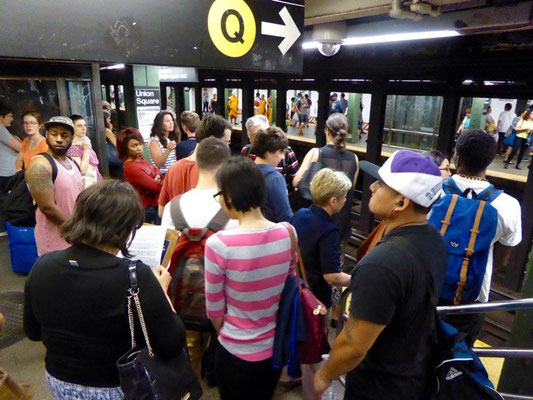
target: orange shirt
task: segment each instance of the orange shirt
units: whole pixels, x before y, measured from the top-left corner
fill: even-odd
[[[164,206],[173,199],[179,195],[193,189],[197,185],[199,177],[198,167],[196,162],[185,159],[181,159],[174,164],[169,168],[166,176],[163,182],[163,186],[160,193],[159,200],[159,205]]]
[[[36,155],[45,152],[47,152],[49,148],[45,139],[38,146],[38,147],[32,150],[29,149],[28,141],[28,137],[23,139],[20,152],[23,153],[23,168],[27,168],[32,158]]]

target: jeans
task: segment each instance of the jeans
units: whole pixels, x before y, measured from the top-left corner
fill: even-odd
[[[53,400],[122,400],[124,397],[120,387],[113,387],[109,388],[103,387],[93,387],[80,385],[59,380],[51,376],[47,371],[46,375],[50,391],[51,391]]]

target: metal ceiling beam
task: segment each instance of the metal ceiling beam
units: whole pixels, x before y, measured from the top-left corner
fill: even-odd
[[[305,25],[308,26],[319,24],[373,16],[387,14],[391,8],[391,0],[330,0],[326,1],[322,0],[306,0],[305,5]],[[442,6],[446,5],[471,2],[471,0],[425,0],[435,6]]]

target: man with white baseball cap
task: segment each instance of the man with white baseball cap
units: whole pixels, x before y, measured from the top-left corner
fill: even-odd
[[[71,145],[74,135],[74,124],[70,118],[61,116],[55,116],[45,123],[46,139],[49,149],[46,153],[39,154],[32,159],[25,173],[25,178],[30,192],[37,205],[36,216],[35,236],[38,254],[41,255],[50,251],[65,249],[70,246],[61,236],[60,227],[72,213],[77,196],[84,189],[80,168],[75,162],[67,156],[67,152]]]
[[[370,186],[372,194],[369,204],[369,210],[382,220],[386,226],[384,238],[359,261],[352,274],[350,289],[352,295],[349,319],[336,340],[328,361],[315,375],[315,395],[320,396],[335,378],[347,373],[345,399],[361,399],[414,400],[427,398],[428,384],[432,378],[430,337],[434,326],[433,315],[447,263],[447,252],[441,236],[433,226],[427,223],[427,214],[433,204],[440,196],[442,183],[439,168],[428,158],[413,151],[401,150],[394,153],[381,168],[366,161],[360,162],[360,168],[378,180]]]

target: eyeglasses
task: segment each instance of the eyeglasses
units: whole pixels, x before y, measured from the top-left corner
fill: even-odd
[[[39,125],[39,123],[35,121],[25,121],[24,120],[23,125],[34,126]]]
[[[450,172],[450,168],[449,166],[447,167],[439,168],[439,170],[444,171]]]
[[[222,190],[213,195],[213,198],[218,201],[219,201],[219,197],[222,193],[223,194]]]

